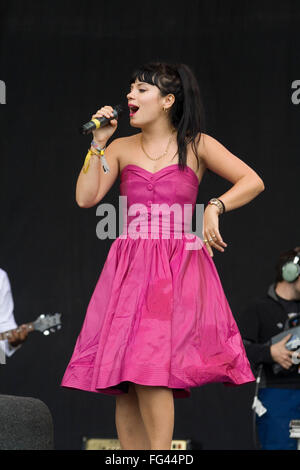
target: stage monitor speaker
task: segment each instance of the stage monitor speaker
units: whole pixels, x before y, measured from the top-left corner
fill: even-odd
[[[53,431],[53,423],[51,414],[48,408],[43,402],[36,398],[5,395],[0,395],[0,450],[53,450],[54,446]]]
[[[118,439],[111,439],[93,438],[83,437],[83,450],[121,450],[120,443]],[[172,440],[171,446],[170,450],[186,450],[191,449],[191,440]]]

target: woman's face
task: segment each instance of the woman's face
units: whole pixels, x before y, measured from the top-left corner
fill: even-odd
[[[159,87],[137,80],[131,84],[131,91],[127,95],[128,105],[137,106],[139,109],[135,112],[129,106],[130,118],[130,125],[134,127],[141,127],[141,126],[157,120],[157,119],[165,114],[163,110],[164,102],[164,97],[161,97]]]

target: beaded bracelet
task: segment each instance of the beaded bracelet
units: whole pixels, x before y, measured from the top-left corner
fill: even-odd
[[[85,173],[88,171],[90,158],[91,158],[91,155],[95,155],[99,157],[100,157],[103,168],[103,169],[105,173],[110,172],[110,169],[107,162],[105,158],[104,152],[106,148],[106,146],[102,148],[96,144],[97,143],[93,140],[91,144],[91,147],[86,155],[83,167],[83,172]]]
[[[106,144],[102,149],[101,147],[98,143],[97,145],[97,142],[93,139],[91,143],[91,146],[97,150],[99,152],[103,150],[103,152],[106,148]]]

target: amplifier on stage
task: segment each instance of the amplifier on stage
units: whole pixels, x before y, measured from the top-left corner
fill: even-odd
[[[83,437],[83,450],[121,450],[120,443],[118,439],[110,439],[90,437]],[[171,450],[188,450],[192,448],[191,444],[191,440],[172,440],[171,446]]]
[[[291,420],[289,424],[290,436],[290,438],[294,438],[297,439],[297,450],[300,450],[300,420]]]

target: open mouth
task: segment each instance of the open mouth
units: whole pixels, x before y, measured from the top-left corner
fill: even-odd
[[[129,109],[130,116],[133,116],[137,112],[139,108],[136,106],[130,106],[130,111]]]

